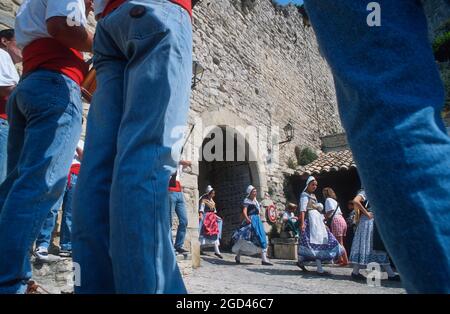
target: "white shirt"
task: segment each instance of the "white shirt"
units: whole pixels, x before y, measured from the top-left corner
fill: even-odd
[[[73,24],[74,26],[87,25],[87,20],[85,14],[85,9],[86,11],[84,0],[24,0],[18,11],[15,22],[15,35],[18,47],[22,49],[35,40],[41,38],[47,38],[51,37],[48,32],[47,29],[46,21],[51,18],[60,16],[68,18],[68,22]]]
[[[79,164],[81,164],[81,159],[79,155],[78,154],[77,150],[76,149],[73,160],[72,165]],[[84,142],[83,140],[79,140],[77,147],[79,149],[83,150],[84,148]]]
[[[0,49],[0,85],[1,87],[5,87],[17,85],[20,79],[17,71],[15,67],[12,59],[8,52],[2,49]]]
[[[337,204],[338,205],[337,201],[331,198],[327,198],[325,202],[325,211],[327,214],[331,212],[332,214],[336,208]],[[342,212],[339,206],[338,208],[335,215],[342,215]]]

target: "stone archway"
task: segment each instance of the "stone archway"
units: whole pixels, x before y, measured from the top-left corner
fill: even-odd
[[[230,147],[230,142],[223,141],[223,151],[226,152],[232,148],[235,153],[233,159],[227,158],[210,159],[201,157],[199,163],[198,188],[201,196],[207,185],[212,185],[216,191],[216,202],[218,213],[224,220],[222,242],[222,247],[229,247],[232,233],[238,227],[242,220],[241,213],[241,208],[242,202],[245,197],[245,190],[250,183],[258,189],[259,200],[266,191],[267,193],[264,165],[255,158],[254,150],[249,144],[246,138],[245,134],[240,133],[238,126],[245,126],[244,122],[240,119],[226,111],[211,113],[207,113],[208,117],[202,120],[207,121],[212,128],[210,133],[221,133],[224,140],[229,136],[233,136],[233,147]],[[214,138],[207,135],[202,143],[200,156],[202,156],[206,145]],[[245,151],[245,158],[238,158],[237,153],[243,150]]]

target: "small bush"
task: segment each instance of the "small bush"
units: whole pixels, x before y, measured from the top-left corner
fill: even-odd
[[[287,164],[288,168],[293,169],[295,170],[297,166],[297,164],[295,160],[292,158],[290,156],[287,162]]]
[[[308,147],[307,147],[301,150],[296,148],[296,153],[297,161],[298,165],[304,166],[312,162],[318,158],[317,154],[314,151],[314,150]]]

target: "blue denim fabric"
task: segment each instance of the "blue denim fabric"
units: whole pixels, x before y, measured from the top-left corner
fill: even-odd
[[[186,292],[171,243],[169,216],[168,182],[179,161],[183,134],[174,128],[181,126],[185,128],[189,107],[190,86],[192,74],[192,28],[189,14],[180,7],[168,1],[156,0],[127,1],[98,23],[94,46],[95,56],[94,63],[97,73],[97,89],[88,115],[87,132],[83,160],[74,197],[72,238],[73,256],[80,269],[80,285],[75,287],[76,293],[182,293]],[[147,10],[140,18],[131,18],[129,12],[137,4],[143,5]],[[172,149],[177,142],[178,149]]]
[[[36,248],[39,247],[44,247],[48,249],[50,245],[53,231],[55,227],[59,209],[63,200],[63,196],[61,196],[57,203],[52,208],[48,214],[47,216],[36,240]]]
[[[0,118],[0,184],[6,179],[7,171],[7,143],[9,127],[8,121],[5,120]]]
[[[335,79],[340,115],[364,185],[375,212],[377,226],[388,250],[402,277],[405,288],[412,293],[422,292],[450,293],[450,141],[440,116],[444,102],[444,91],[428,40],[426,20],[420,2],[415,0],[377,0],[381,7],[381,27],[369,27],[366,22],[369,12],[366,7],[370,1],[354,0],[305,0],[306,8],[317,35],[320,47],[331,67]]]
[[[170,213],[170,226],[172,226],[173,220],[173,213],[175,212],[178,218],[179,222],[177,230],[175,242],[174,247],[175,249],[182,248],[185,240],[188,223],[188,219],[185,204],[183,192],[169,192],[169,197],[170,205],[169,209]]]
[[[68,185],[65,192],[63,200],[62,209],[61,229],[60,234],[60,244],[61,250],[71,251],[72,249],[71,235],[72,229],[72,217],[73,197],[78,178],[77,174],[70,174],[71,178],[70,179],[70,186]]]
[[[66,250],[70,251],[72,249],[71,240],[72,216],[72,207],[73,195],[77,180],[78,176],[74,174],[71,174],[71,182],[70,186],[71,187],[67,186],[63,195],[49,213],[45,221],[37,238],[36,243],[36,247],[44,247],[48,249],[50,245],[51,239],[52,234],[55,226],[59,208],[60,208],[62,202],[62,213],[60,237],[60,246],[62,250]]]
[[[29,260],[29,252],[48,214],[58,201],[64,191],[67,179],[67,175],[81,131],[82,106],[79,86],[66,76],[50,71],[39,70],[30,74],[20,82],[10,97],[7,108],[10,127],[8,142],[8,176],[0,187],[0,251],[5,258],[0,258],[0,293],[22,293],[26,287],[26,283],[31,277],[31,266]]]

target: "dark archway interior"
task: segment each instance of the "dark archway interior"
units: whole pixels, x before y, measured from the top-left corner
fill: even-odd
[[[234,158],[231,160],[204,160],[202,152],[206,144],[214,139],[214,133],[219,131],[215,128],[211,134],[213,136],[207,136],[202,145],[202,151],[200,154],[198,186],[201,195],[203,194],[207,186],[210,185],[215,189],[216,193],[215,200],[219,216],[224,219],[221,245],[224,249],[229,247],[232,234],[240,224],[242,220],[241,213],[241,207],[247,186],[254,183],[255,175],[252,171],[251,162],[248,161],[248,145],[245,141],[246,152],[244,161],[237,161],[237,150],[243,148],[238,146],[238,135],[234,133]],[[226,133],[230,129],[220,128],[220,132],[222,132],[223,139],[225,139]],[[222,148],[225,153],[228,148],[225,140]]]
[[[361,182],[358,173],[356,169],[351,169],[347,171],[343,171],[331,172],[314,176],[318,182],[318,188],[315,194],[318,199],[323,205],[325,201],[323,197],[322,192],[323,188],[330,187],[334,190],[337,196],[340,206],[345,218],[347,218],[350,212],[347,207],[347,203],[354,198],[361,187]],[[305,186],[307,178],[299,176],[294,176],[290,178],[290,183],[293,191],[296,197],[296,201],[298,204],[299,197]],[[348,232],[348,236],[345,242],[346,249],[349,251],[351,246],[352,236],[351,232]]]

